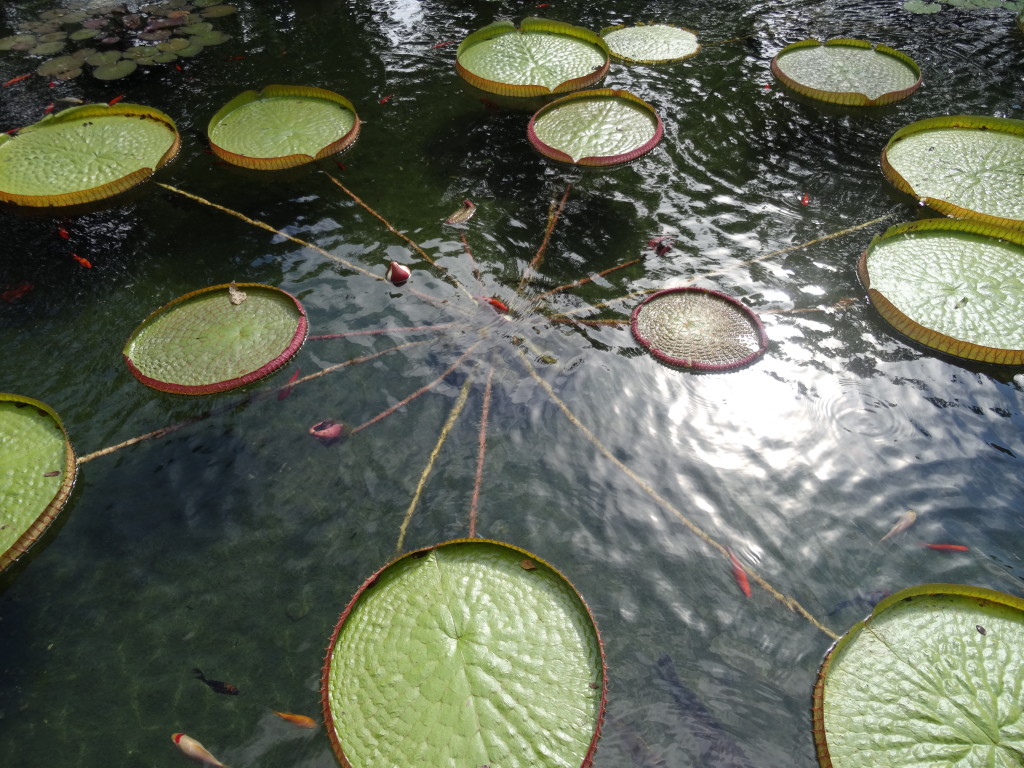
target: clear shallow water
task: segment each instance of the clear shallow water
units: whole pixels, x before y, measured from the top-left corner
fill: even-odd
[[[439,453],[408,528],[407,550],[468,534],[486,372],[495,369],[477,533],[524,547],[559,567],[587,599],[602,632],[610,665],[609,720],[596,765],[692,765],[708,760],[693,720],[657,672],[663,655],[753,766],[814,765],[808,696],[829,637],[758,587],[744,599],[720,553],[685,526],[690,520],[837,635],[863,616],[866,607],[833,608],[859,594],[932,581],[961,582],[1021,593],[1021,372],[948,360],[896,336],[867,303],[853,266],[872,235],[921,213],[882,179],[877,158],[889,135],[912,119],[959,112],[1021,117],[1024,41],[1007,13],[954,11],[916,17],[884,4],[795,2],[763,4],[559,3],[543,12],[591,28],[656,19],[696,28],[705,47],[695,59],[665,67],[613,67],[605,85],[630,89],[659,109],[667,130],[661,146],[630,167],[576,178],[535,281],[516,291],[569,176],[535,154],[524,139],[528,114],[489,109],[457,82],[453,46],[431,47],[523,10],[508,3],[295,3],[249,6],[223,27],[236,39],[185,64],[110,84],[72,81],[60,94],[105,101],[121,93],[172,114],[183,134],[182,153],[155,179],[237,210],[380,273],[392,257],[417,267],[410,284],[400,290],[152,184],[124,205],[69,221],[70,243],[58,239],[54,220],[1,212],[0,283],[35,285],[20,301],[0,304],[0,389],[40,398],[60,412],[80,456],[229,404],[238,407],[82,465],[75,494],[51,534],[0,581],[0,766],[182,764],[168,736],[185,730],[233,766],[335,766],[325,734],[292,730],[268,709],[317,714],[320,663],[332,626],[359,583],[393,556],[401,523],[462,384],[473,377],[467,405]],[[308,341],[291,366],[247,393],[256,395],[288,379],[414,339],[428,342],[318,378],[282,401],[239,394],[189,400],[146,390],[119,360],[126,336],[148,313],[186,291],[232,280],[273,283],[299,297],[315,334],[459,323],[465,328]],[[432,271],[316,169],[265,177],[225,167],[204,151],[203,130],[213,111],[239,91],[274,81],[331,87],[353,101],[366,124],[353,150],[323,167],[417,242],[475,295],[496,295],[514,309],[507,322]],[[552,323],[553,313],[626,319],[639,291],[692,282],[736,295],[761,314],[771,345],[762,361],[733,374],[694,376],[664,368],[638,349],[627,328]],[[806,37],[858,36],[900,48],[921,63],[926,84],[906,102],[872,111],[821,109],[775,87],[767,64],[781,46]],[[305,431],[324,417],[359,425],[439,377],[476,343],[468,359],[427,393],[345,443],[321,447]],[[54,96],[41,80],[2,94],[0,129],[33,122]],[[479,205],[466,233],[474,258],[442,220],[467,197]],[[638,257],[641,263],[531,305],[529,297]],[[215,695],[190,676],[196,666],[241,688],[238,698]],[[908,507],[920,513],[914,528],[893,541],[877,541]],[[660,258],[644,246],[659,234],[675,237],[674,250]],[[3,55],[0,81],[25,73],[25,62]],[[919,541],[965,544],[968,554],[934,553]],[[540,383],[525,368],[513,338],[523,339]],[[68,257],[69,244],[95,266],[84,270]]]

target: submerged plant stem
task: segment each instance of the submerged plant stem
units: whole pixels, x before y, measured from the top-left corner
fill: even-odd
[[[478,452],[474,484],[469,513],[469,528],[468,537],[473,538],[477,536],[476,528],[479,500],[482,484],[486,442],[486,437],[492,393],[492,388],[494,373],[493,366],[489,371],[483,397],[478,445]]]
[[[540,245],[533,259],[524,271],[518,288],[522,290],[529,278],[530,273],[535,272],[540,266],[554,229],[563,210],[573,185],[572,181],[568,181],[561,199],[549,216],[548,223]]]
[[[535,303],[539,303],[543,299],[553,294],[568,290],[588,283],[599,277],[603,277],[615,271],[629,267],[641,262],[643,259],[637,258],[609,268],[590,276],[582,278],[576,281],[558,286],[547,291],[541,294],[534,299]]]

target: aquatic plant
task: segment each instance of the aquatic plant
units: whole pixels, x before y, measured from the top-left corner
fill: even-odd
[[[600,35],[608,45],[614,58],[625,63],[660,64],[685,60],[699,54],[701,47],[697,40],[697,33],[692,30],[667,24],[653,23],[646,24],[640,23],[633,26],[617,25],[601,29]]]

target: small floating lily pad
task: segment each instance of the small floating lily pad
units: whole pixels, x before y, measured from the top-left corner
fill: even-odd
[[[132,373],[145,384],[159,390],[181,394],[199,395],[225,391],[249,384],[271,373],[287,363],[304,342],[308,328],[305,311],[296,299],[287,293],[271,286],[249,283],[231,284],[203,288],[180,297],[150,315],[132,334],[123,350],[124,359]]]
[[[921,85],[921,70],[911,57],[890,47],[861,40],[841,38],[823,43],[815,39],[799,41],[783,48],[771,61],[771,72],[784,84],[798,93],[822,101],[850,106],[873,106],[890,104],[910,96]]]
[[[51,408],[38,400],[13,394],[0,393],[0,474],[3,478],[0,488],[0,571],[5,570],[32,546],[61,511],[75,483],[77,468],[75,455],[61,420]]]
[[[858,273],[876,310],[897,330],[912,339],[942,352],[982,362],[1018,365],[1024,363],[1024,232],[975,221],[946,219],[927,219],[894,226],[872,240],[858,262]]]
[[[697,40],[697,34],[690,29],[663,24],[638,24],[634,26],[619,25],[605,28],[600,33],[615,58],[628,63],[655,64],[672,62],[684,60],[696,55],[701,47]]]
[[[121,59],[111,63],[102,65],[95,68],[92,73],[95,78],[106,81],[121,79],[135,72],[138,66],[137,60],[129,59]]]
[[[585,602],[560,572],[528,552],[496,541],[469,539],[452,541],[402,556],[376,573],[362,585],[343,612],[329,643],[321,684],[325,722],[334,751],[343,765],[355,768],[387,768],[424,763],[449,766],[518,768],[590,766],[605,708],[605,662],[599,634]]]
[[[737,300],[716,291],[693,287],[681,287],[660,291],[650,296],[634,309],[631,319],[631,329],[638,342],[656,358],[668,365],[701,371],[727,371],[747,365],[761,356],[767,348],[767,339],[760,320],[754,312]]]
[[[227,4],[219,4],[217,5],[207,6],[200,12],[203,17],[208,18],[215,18],[230,15],[236,13],[238,9],[235,6]]]
[[[600,81],[607,73],[610,61],[610,52],[606,43],[594,32],[562,22],[536,18],[525,18],[519,28],[507,20],[493,23],[468,35],[457,48],[456,69],[459,75],[470,84],[485,91],[503,96],[528,97],[565,93],[590,86]]]
[[[1024,230],[1024,120],[979,116],[960,115],[928,118],[907,125],[893,135],[882,152],[881,167],[884,175],[897,189],[913,196],[940,213],[955,217],[977,219]]]
[[[276,170],[292,167],[330,156],[350,146],[358,136],[360,123],[354,107],[346,98],[330,91],[313,87],[268,85],[261,91],[247,91],[234,98],[214,115],[209,124],[208,131],[212,150],[220,158],[235,165],[260,170]]]
[[[558,99],[543,107],[533,116],[528,126],[528,138],[535,148],[547,157],[563,162],[587,166],[607,166],[620,164],[634,160],[650,151],[662,139],[663,127],[660,118],[650,105],[627,91],[610,89],[598,89],[578,92]]]
[[[927,584],[903,590],[880,602],[869,617],[853,626],[829,651],[821,666],[813,694],[813,734],[821,768],[874,768],[878,766],[914,765],[923,768],[945,768],[949,766],[1020,766],[1021,739],[1024,734],[1020,695],[1024,665],[1024,599],[980,587],[948,584]]]
[[[37,207],[77,205],[111,197],[141,183],[169,161],[178,150],[180,139],[174,122],[162,112],[147,106],[121,103],[112,106],[101,104],[81,105],[52,114],[12,135],[0,133],[0,201],[17,205]]]

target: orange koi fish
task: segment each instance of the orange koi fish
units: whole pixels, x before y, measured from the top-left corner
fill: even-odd
[[[444,41],[434,44],[430,49],[436,49],[444,47],[449,45],[454,44],[454,41],[448,40]]]
[[[24,282],[2,292],[0,292],[0,300],[4,301],[8,303],[13,303],[19,299],[34,288],[34,285],[28,282]]]
[[[969,547],[964,545],[952,544],[941,544],[923,543],[924,546],[932,550],[952,552],[964,552],[969,551]]]
[[[107,102],[108,106],[112,106],[116,104],[125,98],[126,94],[120,94]]]
[[[217,768],[228,768],[210,753],[201,743],[194,739],[183,733],[175,733],[171,735],[173,741],[186,756],[200,763]]]
[[[312,718],[308,716],[298,714],[288,713],[272,710],[274,714],[286,721],[302,728],[311,729],[318,727],[318,722]]]
[[[380,98],[379,103],[381,104],[385,104],[389,102],[393,97],[393,93],[392,95],[386,95]]]
[[[292,385],[298,378],[300,374],[298,367],[288,381],[286,386],[280,389],[277,394],[277,400],[282,401],[290,395],[294,387],[288,385]]]
[[[807,206],[810,202],[810,198],[809,194],[805,192],[802,196],[800,201],[802,205]]]
[[[50,103],[43,110],[44,114],[49,114],[54,111],[55,107],[55,103]]]
[[[746,573],[741,564],[734,554],[728,550],[733,572],[733,576],[740,589],[747,598],[751,597],[752,591]]]
[[[883,542],[892,537],[906,530],[916,521],[917,515],[916,510],[909,509],[902,515],[900,519],[879,541]]]
[[[2,87],[7,87],[22,81],[32,76],[33,73],[29,73],[24,75],[18,76],[7,81],[8,82],[3,83]]]
[[[70,236],[67,230],[64,226],[58,226],[58,234],[62,239],[67,240],[71,237]]]
[[[93,267],[92,263],[88,260],[73,253],[72,252],[71,256],[79,265],[85,268],[91,268]]]
[[[485,302],[492,306],[498,314],[506,314],[510,312],[508,306],[498,299],[493,297],[480,297],[480,300]]]

